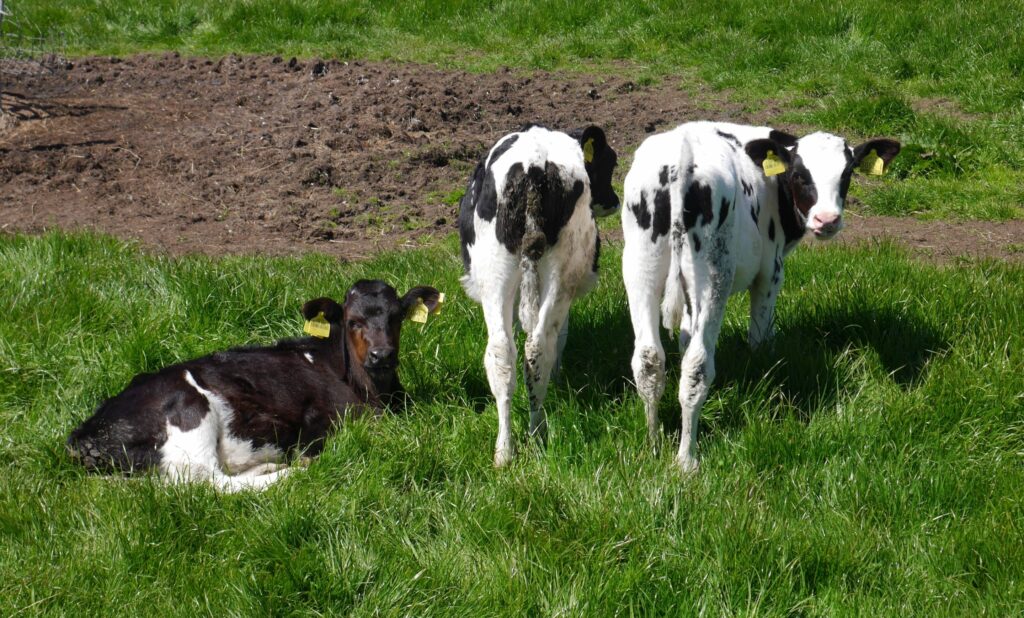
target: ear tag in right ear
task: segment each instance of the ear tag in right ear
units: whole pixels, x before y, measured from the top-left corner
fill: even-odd
[[[328,338],[330,333],[330,324],[325,318],[323,312],[319,312],[314,318],[306,321],[303,330],[306,333],[314,337],[323,338]]]
[[[765,175],[769,177],[780,174],[786,171],[786,166],[773,151],[769,150],[762,164]]]
[[[590,138],[583,144],[583,148],[584,158],[585,163],[592,163],[594,156],[594,139]]]
[[[861,163],[860,169],[863,173],[871,175],[882,175],[884,172],[884,160],[878,156],[876,150],[872,149],[864,158]]]
[[[427,322],[428,318],[429,312],[425,304],[421,298],[417,298],[415,303],[408,311],[406,317],[411,321],[423,324]]]

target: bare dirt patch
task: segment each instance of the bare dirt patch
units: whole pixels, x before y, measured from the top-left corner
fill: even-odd
[[[383,250],[420,246],[455,230],[457,200],[474,163],[498,137],[531,121],[566,130],[594,122],[603,126],[621,155],[620,179],[628,168],[629,154],[646,135],[699,116],[767,124],[778,110],[749,111],[720,94],[668,85],[638,86],[623,72],[613,75],[499,72],[479,75],[418,65],[229,56],[218,60],[165,55],[122,58],[84,58],[54,75],[23,76],[5,86],[2,104],[7,113],[0,131],[0,229],[35,232],[49,228],[90,229],[139,240],[152,249],[174,253],[291,253],[317,251],[357,260]],[[1021,259],[1024,234],[1021,223],[924,223],[907,219],[855,218],[844,235],[850,242],[884,233],[939,260],[965,252],[995,257]]]

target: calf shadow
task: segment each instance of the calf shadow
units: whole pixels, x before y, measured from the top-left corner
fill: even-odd
[[[848,384],[856,378],[862,364],[860,352],[850,354],[852,350],[870,350],[889,379],[904,391],[916,388],[926,377],[930,360],[947,352],[952,346],[935,323],[923,315],[900,306],[883,307],[837,307],[813,314],[801,316],[782,327],[770,349],[750,351],[744,335],[734,332],[722,337],[716,355],[717,374],[713,390],[734,384],[742,396],[761,396],[765,393],[778,392],[802,422],[809,422],[816,411],[832,409],[843,394],[849,392]],[[744,425],[742,412],[734,408],[723,410],[722,414],[706,424],[706,430],[731,431]],[[666,429],[678,431],[681,422],[677,406]]]

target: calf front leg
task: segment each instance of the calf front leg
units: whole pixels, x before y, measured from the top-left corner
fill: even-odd
[[[774,315],[776,302],[782,285],[783,275],[781,257],[777,257],[775,270],[772,276],[760,276],[749,289],[750,299],[750,319],[748,333],[748,343],[751,349],[756,349],[768,342],[774,337]]]

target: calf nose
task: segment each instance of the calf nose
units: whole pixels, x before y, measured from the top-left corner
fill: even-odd
[[[364,364],[368,368],[386,368],[395,366],[397,363],[397,354],[395,348],[376,347],[378,348],[371,348],[367,353],[366,360]]]
[[[814,215],[811,220],[812,228],[816,233],[826,234],[830,234],[838,231],[841,225],[841,215],[837,213],[827,213],[823,214],[819,213]]]

